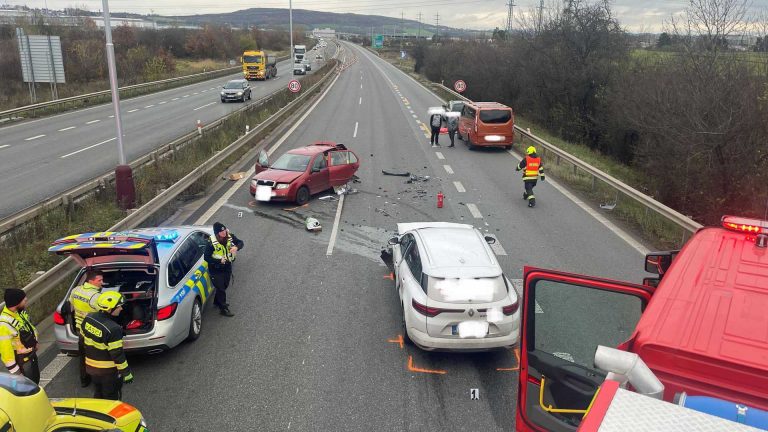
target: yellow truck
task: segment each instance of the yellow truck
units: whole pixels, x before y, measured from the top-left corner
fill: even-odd
[[[141,414],[135,407],[120,401],[82,398],[50,399],[42,388],[24,376],[0,373],[0,432],[44,432],[79,431],[149,432]]]
[[[270,78],[274,78],[277,74],[276,57],[268,54],[266,52],[259,50],[249,50],[244,52],[241,58],[244,78],[247,80],[265,80]]]

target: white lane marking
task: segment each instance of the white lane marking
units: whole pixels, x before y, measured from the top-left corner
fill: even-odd
[[[32,137],[26,138],[25,141],[29,141],[34,140],[43,137],[47,136],[44,134],[40,134],[42,135],[37,135]]]
[[[495,239],[495,243],[489,244],[490,247],[497,256],[507,256],[507,253],[501,244],[498,238],[493,234],[487,233],[483,235],[486,236],[491,237]]]
[[[412,114],[413,119],[414,118],[418,118],[416,114]]]
[[[57,130],[60,132],[69,130],[74,129],[77,127],[75,126],[72,126],[64,128]]]
[[[437,157],[439,160],[443,160],[445,159],[444,155],[440,152],[438,152],[436,151],[435,153]]]
[[[414,111],[411,109],[409,109],[409,112],[412,114],[414,114]]]
[[[466,192],[466,190],[460,181],[454,181],[453,183],[454,185],[457,190],[457,192],[462,193]]]
[[[360,97],[359,100],[359,105],[363,104],[362,103],[362,97]]]
[[[162,101],[157,104],[159,105],[165,104],[168,102],[166,101]]]
[[[616,235],[623,240],[630,246],[644,256],[651,251],[627,233],[600,214],[588,204],[584,202],[571,193],[557,181],[553,180],[550,175],[545,182],[549,184],[602,224]],[[510,150],[506,151],[518,161],[522,159]]]
[[[110,115],[109,118],[114,118],[114,115]]]
[[[94,120],[86,122],[87,125],[96,123],[102,121],[98,119],[97,119],[95,120]]]
[[[358,122],[356,122],[355,125],[353,136],[353,138],[356,138],[357,137],[358,129]]]
[[[362,90],[363,87],[362,82],[360,87]]]
[[[116,137],[114,137],[98,143],[84,148],[68,154],[61,156],[61,158],[66,158],[68,157],[82,152],[112,141],[116,140]]]
[[[417,119],[416,118],[416,123],[420,125],[421,125],[421,122]]]
[[[216,104],[216,102],[212,102],[205,105],[198,107],[192,110],[195,111],[196,111],[209,106],[215,104]]]
[[[208,91],[209,90],[202,90],[201,93],[204,93]]]
[[[184,98],[186,98],[190,96],[188,93],[187,95],[181,96]]]
[[[247,182],[250,181],[255,169],[251,167],[247,175],[235,182],[230,189],[225,192],[205,213],[198,218],[195,224],[200,225],[205,224],[234,194],[238,190]],[[314,105],[282,136],[267,152],[270,156],[302,123],[311,112],[315,109],[328,93],[338,79],[339,75],[337,75],[322,95],[318,99]]]
[[[472,203],[467,203],[466,205],[468,209],[474,218],[478,219],[482,219],[483,218],[482,213],[481,213],[476,205]]]
[[[339,223],[345,197],[343,193],[339,199],[339,203],[338,203],[333,227],[332,229],[328,247],[326,252],[326,256],[332,256],[333,250],[338,232]]]
[[[133,109],[126,112],[131,113],[138,111],[140,109]]]
[[[171,99],[173,101],[175,101],[179,99],[179,97],[176,97]]]
[[[156,106],[153,104],[149,105],[144,107],[146,109]]]
[[[449,165],[443,165],[443,166],[445,170],[448,174],[454,174],[454,172],[451,166]]]
[[[193,95],[197,95],[200,93],[198,92],[194,92]]]
[[[6,148],[11,146],[9,145],[5,144],[7,145],[0,145],[0,149]]]
[[[44,389],[55,377],[73,358],[65,354],[59,354],[41,371],[40,378],[40,386]]]
[[[211,88],[208,90],[215,90],[215,87]]]

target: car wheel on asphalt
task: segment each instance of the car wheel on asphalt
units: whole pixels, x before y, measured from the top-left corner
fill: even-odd
[[[225,103],[225,99],[221,99],[221,102],[224,103]]]
[[[403,316],[402,320],[401,327],[403,342],[406,345],[412,345],[412,342],[408,335],[407,330],[407,328],[405,320],[405,311],[403,307]]]
[[[508,151],[512,149],[513,146],[512,145],[508,145],[503,148]]]
[[[190,326],[189,333],[187,339],[189,341],[194,341],[198,339],[201,333],[202,327],[202,307],[201,303],[199,299],[195,299],[192,309],[190,321]]]
[[[305,186],[303,186],[298,189],[296,196],[296,202],[298,205],[302,205],[306,204],[309,200],[310,198],[310,194],[309,189]]]
[[[468,137],[467,143],[469,150],[476,150],[477,148],[477,146],[472,143],[471,137]]]

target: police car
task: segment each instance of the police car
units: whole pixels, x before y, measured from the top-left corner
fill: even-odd
[[[89,268],[101,270],[104,276],[103,291],[118,291],[124,295],[126,303],[117,321],[125,329],[124,348],[127,352],[157,353],[173,348],[186,340],[195,341],[201,334],[204,308],[213,303],[214,288],[211,282],[207,263],[202,256],[213,228],[206,226],[179,226],[172,227],[136,229],[120,232],[102,232],[78,234],[56,240],[48,250],[53,253],[70,256],[80,264],[81,268],[54,314],[55,332],[58,345],[62,352],[77,353],[78,339],[68,299],[71,290],[84,282],[85,274]]]

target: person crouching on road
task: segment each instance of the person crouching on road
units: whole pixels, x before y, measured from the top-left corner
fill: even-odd
[[[222,223],[216,222],[213,226],[214,234],[210,236],[205,250],[204,257],[208,264],[208,268],[212,282],[216,289],[216,294],[214,300],[214,305],[220,309],[220,313],[225,316],[230,317],[235,315],[230,311],[226,296],[226,291],[232,277],[232,264],[236,258],[236,253],[244,247],[244,242],[237,238],[234,234],[230,233]]]
[[[82,324],[85,349],[85,361],[87,373],[91,378],[94,385],[94,398],[117,400],[122,400],[122,385],[133,383],[133,376],[123,349],[123,328],[114,320],[122,312],[125,299],[119,292],[109,291],[100,294],[97,300],[97,307],[99,311],[88,314]]]
[[[431,135],[430,142],[433,147],[440,146],[438,139],[440,134],[440,130],[442,126],[442,115],[439,113],[433,113],[430,117],[430,121]]]
[[[80,357],[80,381],[81,387],[86,387],[90,384],[91,380],[86,371],[85,362],[85,350],[83,341],[82,322],[89,313],[98,312],[97,301],[102,289],[103,281],[103,275],[101,271],[95,269],[91,269],[86,272],[85,281],[82,285],[78,286],[72,290],[69,299],[70,306],[74,315],[75,325],[78,335],[78,349]]]
[[[534,146],[529,146],[526,150],[526,157],[520,162],[516,168],[516,171],[524,170],[523,178],[525,190],[523,196],[528,202],[528,207],[534,207],[536,202],[533,190],[537,183],[537,179],[540,177],[542,181],[545,181],[545,177],[543,168],[541,158],[537,156],[536,150]]]
[[[7,288],[4,294],[5,305],[0,316],[0,357],[8,370],[12,374],[21,374],[39,385],[40,373],[37,355],[38,343],[38,334],[26,310],[28,300],[25,292],[21,289]]]

